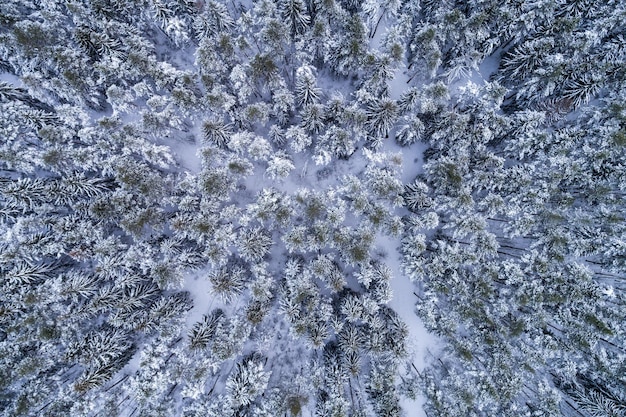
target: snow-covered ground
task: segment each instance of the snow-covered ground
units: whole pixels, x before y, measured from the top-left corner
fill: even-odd
[[[393,273],[392,286],[393,296],[390,305],[400,316],[407,325],[409,331],[408,344],[410,360],[420,372],[426,367],[426,355],[428,351],[433,352],[439,351],[440,341],[433,335],[428,333],[419,317],[415,313],[415,305],[418,299],[414,294],[414,285],[401,269],[400,238],[388,236],[379,236],[375,244],[384,249],[387,255],[385,261]],[[423,143],[417,143],[409,147],[403,148],[392,140],[388,140],[383,147],[383,151],[395,153],[402,152],[403,160],[401,177],[404,184],[413,180],[422,171],[423,159],[423,153],[427,146]],[[401,404],[407,417],[425,417],[422,405],[424,401],[422,397],[414,401],[405,398]],[[392,96],[397,97],[402,93],[401,89],[406,85],[406,74],[398,72],[396,78],[397,82],[392,82]]]
[[[412,363],[419,371],[423,370],[426,364],[425,359],[427,351],[436,351],[438,347],[438,341],[433,335],[428,333],[420,319],[415,313],[415,305],[417,298],[414,294],[414,284],[403,274],[400,259],[399,249],[399,240],[385,236],[377,238],[377,244],[381,247],[385,248],[387,252],[386,263],[391,269],[393,273],[392,286],[393,296],[390,305],[400,316],[407,325],[409,331],[408,344],[410,359]],[[419,398],[415,401],[404,399],[401,405],[407,417],[425,417],[422,407],[423,399]]]
[[[414,294],[414,285],[402,271],[400,253],[400,237],[393,237],[379,234],[376,243],[376,250],[385,254],[384,260],[393,272],[392,286],[393,296],[390,305],[400,316],[407,325],[409,330],[408,345],[412,364],[420,371],[426,366],[426,351],[437,351],[439,344],[437,339],[426,331],[420,319],[415,313],[415,305],[417,298]],[[319,191],[335,187],[345,175],[357,175],[362,172],[367,162],[361,151],[357,150],[353,156],[347,160],[335,160],[327,167],[316,166],[308,153],[295,155],[293,163],[296,167],[287,178],[275,182],[265,177],[262,172],[257,172],[246,179],[245,186],[250,194],[255,194],[263,188],[272,187],[291,195],[303,187]],[[189,329],[213,308],[218,307],[219,302],[211,293],[211,285],[205,277],[207,270],[187,274],[182,288],[190,292],[194,301],[194,307],[188,314],[185,327]],[[404,184],[410,182],[422,171],[423,153],[427,146],[423,143],[417,143],[409,147],[400,147],[391,136],[383,145],[382,152],[402,155],[401,179]],[[196,142],[172,142],[170,146],[175,157],[191,174],[198,174],[201,169],[201,162],[198,156],[200,136],[198,126],[191,130],[196,136]],[[391,98],[398,99],[408,86],[407,82],[409,78],[404,63],[396,70],[394,78],[389,82]],[[426,416],[422,408],[423,398],[414,401],[405,399],[402,404],[406,417],[421,417]],[[339,91],[345,95],[349,93],[349,85],[336,85],[325,76],[318,78],[318,84],[326,91]],[[378,45],[385,28],[380,27],[370,44]],[[316,173],[323,168],[328,168],[332,174],[322,180]],[[405,214],[405,210],[401,207],[396,214]],[[257,166],[256,171],[261,171]]]
[[[169,145],[173,154],[179,163],[192,174],[198,174],[201,170],[201,160],[198,154],[199,146],[194,142],[173,141],[173,139]]]
[[[5,82],[11,84],[16,87],[23,87],[23,84],[21,80],[16,76],[12,74],[8,73],[4,72],[6,73],[0,73],[0,82]]]

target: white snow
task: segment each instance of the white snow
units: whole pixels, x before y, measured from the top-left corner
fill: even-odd
[[[185,329],[191,329],[195,323],[201,321],[203,315],[209,313],[212,308],[213,301],[215,297],[211,293],[211,283],[203,277],[207,273],[201,270],[186,274],[182,290],[189,291],[193,300],[193,308],[187,313]]]
[[[433,335],[428,333],[420,319],[415,313],[415,305],[418,299],[414,294],[414,285],[402,271],[400,249],[400,239],[388,236],[378,235],[376,242],[376,246],[384,249],[386,253],[385,263],[391,268],[393,275],[391,284],[393,295],[390,305],[400,316],[407,325],[409,330],[408,343],[410,360],[420,373],[426,367],[426,355],[427,351],[434,352],[439,351],[440,341]],[[406,183],[413,180],[422,170],[423,161],[422,156],[427,144],[419,143],[403,149],[392,140],[387,140],[383,148],[387,152],[403,151],[403,159],[402,182]],[[407,417],[426,417],[422,406],[424,399],[419,396],[417,400],[403,399],[401,405]]]
[[[502,53],[502,50],[497,50],[489,56],[484,59],[481,63],[479,67],[479,71],[481,76],[483,80],[488,81],[492,74],[496,72],[499,66]]]
[[[201,170],[202,166],[201,160],[198,154],[199,148],[200,148],[198,144],[194,142],[189,142],[175,141],[171,140],[168,144],[171,149],[174,156],[179,163],[190,172],[197,175]]]
[[[24,85],[20,79],[16,76],[10,73],[0,73],[0,81],[2,81],[11,84],[16,87],[24,87]]]
[[[393,273],[392,286],[393,296],[390,305],[400,316],[407,325],[409,330],[408,347],[412,364],[421,372],[426,366],[425,360],[427,351],[439,351],[439,340],[433,335],[428,333],[420,319],[415,313],[415,306],[417,298],[414,294],[414,285],[402,272],[400,256],[398,249],[400,242],[396,239],[385,236],[379,236],[376,243],[387,251],[386,263],[391,269]],[[424,399],[419,397],[417,400],[404,399],[401,404],[407,417],[426,417],[422,407]]]
[[[388,82],[390,97],[395,100],[398,100],[402,94],[407,88],[409,86],[408,82],[410,78],[407,71],[406,63],[402,63],[402,65],[397,68],[394,74],[394,78]]]

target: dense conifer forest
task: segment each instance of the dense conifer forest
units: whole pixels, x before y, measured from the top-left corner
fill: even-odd
[[[2,0],[0,10],[0,415],[62,417],[419,417],[626,417],[626,2],[608,0]]]

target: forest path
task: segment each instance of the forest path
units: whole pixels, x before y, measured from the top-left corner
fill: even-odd
[[[376,246],[384,249],[386,253],[385,263],[391,268],[393,277],[391,282],[393,297],[389,304],[399,315],[407,326],[409,332],[408,339],[409,361],[421,372],[426,366],[427,353],[439,350],[440,343],[437,337],[427,332],[420,318],[416,315],[415,308],[417,298],[414,294],[415,288],[414,284],[404,273],[402,269],[400,248],[401,244],[401,236],[396,237],[385,235],[378,235],[376,242]],[[386,142],[382,150],[393,153],[401,152],[403,161],[401,177],[404,184],[409,183],[419,174],[423,171],[423,154],[428,145],[421,142],[408,147],[401,147],[391,138]],[[405,399],[400,403],[407,417],[425,417],[426,415],[422,407],[424,400],[421,396],[415,400]],[[399,70],[395,79],[401,80],[395,83],[397,89],[406,86],[405,74]],[[408,214],[407,209],[401,208],[403,214]]]

